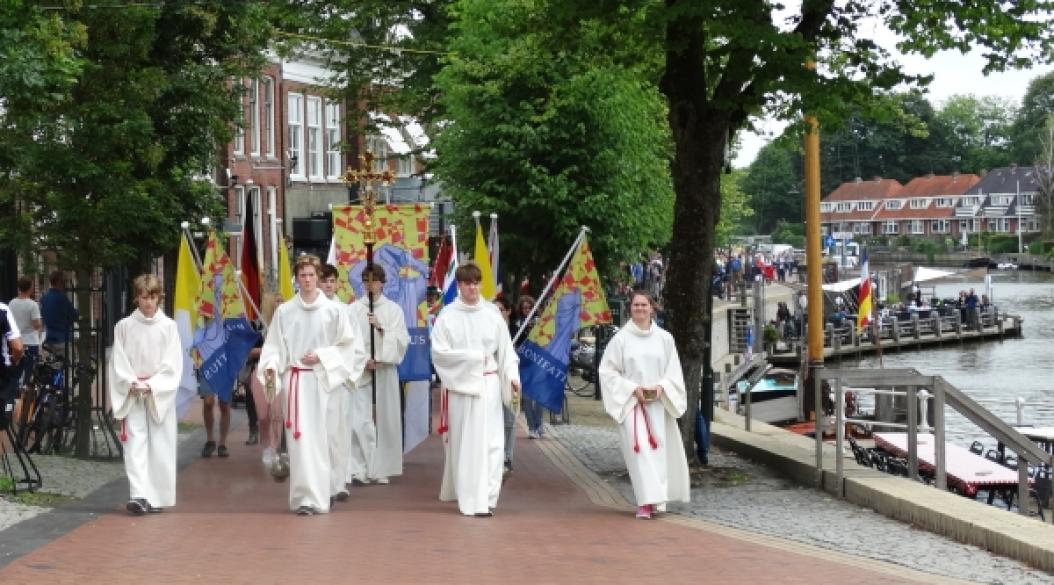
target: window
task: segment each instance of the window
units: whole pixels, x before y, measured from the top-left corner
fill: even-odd
[[[308,96],[307,101],[307,150],[308,164],[307,168],[309,176],[313,179],[321,179],[323,175],[323,155],[321,97]]]
[[[337,178],[341,176],[343,169],[341,163],[340,140],[341,142],[340,111],[340,104],[335,102],[328,102],[326,105],[326,142],[327,176],[331,178]]]
[[[382,172],[386,169],[388,154],[388,145],[386,140],[380,136],[373,136],[368,139],[368,150],[374,154],[373,171]]]
[[[1033,205],[1033,201],[1034,193],[1021,193],[1019,203],[1021,205],[1029,206]]]
[[[931,221],[931,233],[948,233],[950,229],[950,225],[948,220],[944,219],[940,219]]]
[[[872,233],[870,224],[861,222],[862,223],[853,223],[853,233],[858,234],[870,235]]]
[[[896,210],[900,209],[902,205],[902,201],[898,200],[890,200],[885,202],[885,208],[889,210]],[[895,231],[891,233],[896,233]]]
[[[263,89],[263,129],[264,151],[266,156],[272,158],[275,156],[275,119],[274,96],[274,80],[270,77],[266,77],[262,79]]]
[[[278,229],[278,223],[276,219],[277,199],[277,188],[274,186],[267,186],[267,192],[269,227],[269,247],[270,269],[271,273],[270,277],[273,283],[276,277],[277,267],[279,266],[278,247],[279,238]]]
[[[408,154],[397,158],[397,176],[402,177],[408,177],[412,175],[414,170],[414,160],[412,155]]]
[[[253,79],[248,81],[249,88],[248,93],[249,112],[250,142],[251,155],[255,157],[259,157],[261,149],[260,144],[260,125],[259,88],[260,84],[258,80]]]
[[[840,213],[846,213],[852,211],[852,202],[839,202],[837,205],[836,211]]]
[[[833,210],[833,205],[830,203],[821,203],[821,212],[825,213],[829,213]]]
[[[1002,195],[998,196],[993,196],[991,201],[993,206],[1009,206],[1012,202],[1015,196],[1011,195]]]
[[[249,191],[249,197],[252,203],[253,217],[247,218],[247,220],[252,222],[253,229],[255,236],[255,250],[251,250],[257,259],[259,265],[262,240],[262,234],[261,191],[259,186],[252,186]],[[245,240],[243,234],[243,246]]]
[[[898,222],[894,221],[889,221],[884,224],[883,232],[886,234],[895,234],[899,233],[899,226]]]
[[[243,223],[245,211],[245,196],[244,187],[238,186],[234,188],[234,202],[235,218],[239,225]]]
[[[303,169],[305,164],[303,116],[303,95],[290,93],[288,97],[288,126],[289,136],[290,176],[304,178],[305,174]]]
[[[989,221],[991,225],[991,231],[999,233],[1007,233],[1010,231],[1009,218],[1001,217],[999,218],[990,219]]]
[[[924,220],[909,220],[909,230],[911,234],[925,234]]]
[[[936,198],[936,206],[942,208],[948,208],[953,207],[955,201],[951,198]]]
[[[910,200],[910,209],[924,209],[928,207],[928,199],[915,198]]]
[[[863,211],[870,211],[874,209],[874,201],[861,201],[857,202],[857,206],[858,210]]]
[[[959,229],[960,233],[973,233],[978,231],[976,219],[972,219],[968,220],[959,220]]]
[[[980,198],[975,196],[969,197],[964,197],[960,200],[963,206],[972,206],[980,204]]]
[[[245,113],[243,108],[241,114],[235,122],[234,151],[234,155],[244,155],[245,149],[245,138],[244,119]],[[232,79],[232,85],[234,85],[234,81]]]

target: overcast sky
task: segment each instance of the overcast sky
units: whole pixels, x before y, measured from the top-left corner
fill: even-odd
[[[1010,99],[1019,104],[1031,79],[1054,70],[1051,64],[1040,65],[1031,69],[992,74],[986,77],[981,73],[985,62],[978,51],[963,55],[957,52],[946,51],[939,53],[929,60],[917,55],[900,55],[894,47],[895,36],[880,25],[874,25],[869,32],[877,42],[898,56],[906,71],[913,74],[934,74],[934,79],[928,87],[927,98],[936,106],[951,96],[959,94],[996,95]],[[773,121],[762,122],[764,135],[743,132],[740,136],[741,146],[733,162],[735,167],[746,167],[753,161],[760,149],[782,131],[784,124]]]

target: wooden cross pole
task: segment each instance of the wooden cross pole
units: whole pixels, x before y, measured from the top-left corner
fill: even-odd
[[[374,168],[375,157],[372,152],[367,151],[359,156],[359,169],[347,169],[343,177],[345,184],[358,186],[364,212],[363,240],[366,247],[366,268],[364,272],[363,285],[368,299],[369,317],[373,316],[374,300],[370,285],[372,280],[373,254],[373,247],[376,241],[374,222],[375,202],[375,184],[390,185],[394,180],[394,174],[386,168],[380,171]],[[375,372],[371,372],[371,394],[373,409],[373,418],[376,423],[377,388]],[[375,327],[371,322],[370,335],[370,361],[375,361]]]

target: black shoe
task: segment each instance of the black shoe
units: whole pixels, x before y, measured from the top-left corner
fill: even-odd
[[[222,458],[226,458],[229,457],[229,452],[228,448],[224,445],[220,445],[218,448],[217,452],[218,456]]]
[[[208,458],[212,456],[216,449],[216,443],[213,441],[207,441],[204,446],[202,453],[202,458]]]
[[[163,508],[153,506],[153,505],[149,504],[149,502],[146,502],[147,512],[151,514],[163,513]]]
[[[331,500],[339,502],[346,502],[350,497],[350,493],[346,490],[340,490],[336,495],[331,498]]]
[[[143,504],[143,500],[137,499],[132,499],[127,502],[126,507],[127,511],[134,515],[142,515],[146,513],[147,509]]]
[[[259,443],[259,432],[255,429],[251,429],[249,435],[245,445],[255,445]]]
[[[314,509],[308,506],[300,506],[295,513],[300,516],[310,516],[315,514]]]

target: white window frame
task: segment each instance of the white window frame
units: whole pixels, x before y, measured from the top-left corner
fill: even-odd
[[[940,208],[950,208],[954,206],[954,199],[946,197],[941,198],[936,198],[936,206]]]
[[[382,136],[375,135],[368,138],[368,149],[374,154],[373,167],[373,171],[378,172],[382,172],[387,169],[388,149],[388,144],[386,139]]]
[[[828,213],[832,212],[833,207],[832,203],[823,202],[825,203],[821,203],[821,211],[824,213]]]
[[[899,210],[902,206],[902,202],[899,200],[889,200],[885,202],[885,208],[889,210]]]
[[[244,224],[245,204],[244,206],[245,196],[245,190],[243,186],[236,186],[234,189],[234,200],[235,219],[239,225]]]
[[[324,148],[322,130],[322,99],[318,96],[308,96],[306,100],[306,124],[307,138],[306,143],[308,162],[307,173],[310,180],[322,180],[324,176]]]
[[[260,142],[261,138],[260,126],[261,126],[260,114],[259,91],[259,81],[251,78],[248,82],[248,97],[250,137],[250,156],[258,158],[260,156],[261,148]]]
[[[913,235],[925,235],[925,221],[917,219],[913,219],[908,221],[908,232]]]
[[[245,117],[245,103],[243,98],[239,93],[238,97],[241,108],[241,114],[235,122],[234,134],[233,153],[236,156],[244,156],[245,152],[245,137],[246,137],[244,125]],[[243,85],[239,82],[236,86],[239,88]],[[232,85],[235,85],[234,80],[231,80]]]
[[[252,201],[254,216],[248,219],[253,222],[254,235],[256,236],[255,246],[256,248],[255,252],[258,263],[262,257],[262,236],[263,232],[262,217],[262,200],[260,187],[257,185],[249,188],[249,196]],[[244,231],[243,233],[243,246],[244,244]]]
[[[275,101],[275,83],[272,77],[267,76],[262,79],[263,87],[263,127],[265,147],[264,152],[265,156],[269,158],[275,158],[275,121],[276,116]]]
[[[899,222],[895,221],[887,221],[883,226],[883,234],[899,234]]]
[[[870,211],[874,209],[874,201],[861,201],[856,204],[859,211]]]
[[[929,203],[927,199],[914,198],[910,200],[910,209],[923,209],[927,208]]]
[[[1009,218],[1004,217],[990,218],[990,231],[998,233],[1010,233],[1010,225]]]
[[[1031,206],[1033,205],[1034,195],[1033,193],[1020,193],[1019,205]]]
[[[289,150],[291,157],[295,157],[295,162],[290,160],[290,178],[304,180],[306,176],[304,170],[307,163],[305,154],[304,129],[304,95],[299,93],[289,93],[287,98],[288,108],[287,114],[289,138]]]
[[[267,191],[269,227],[269,250],[271,277],[273,279],[277,273],[277,268],[279,264],[278,247],[279,238],[278,229],[278,223],[276,215],[277,205],[277,188],[274,186],[268,186]]]
[[[836,207],[836,211],[840,213],[846,213],[852,211],[852,202],[839,202]]]
[[[396,175],[399,177],[409,177],[413,175],[414,171],[414,159],[412,154],[407,154],[397,158],[397,170]]]
[[[341,150],[341,115],[339,102],[328,101],[325,106],[326,166],[327,179],[339,179],[343,173]]]
[[[936,219],[930,221],[930,227],[931,233],[944,234],[950,232],[950,226],[948,220],[944,219]]]

